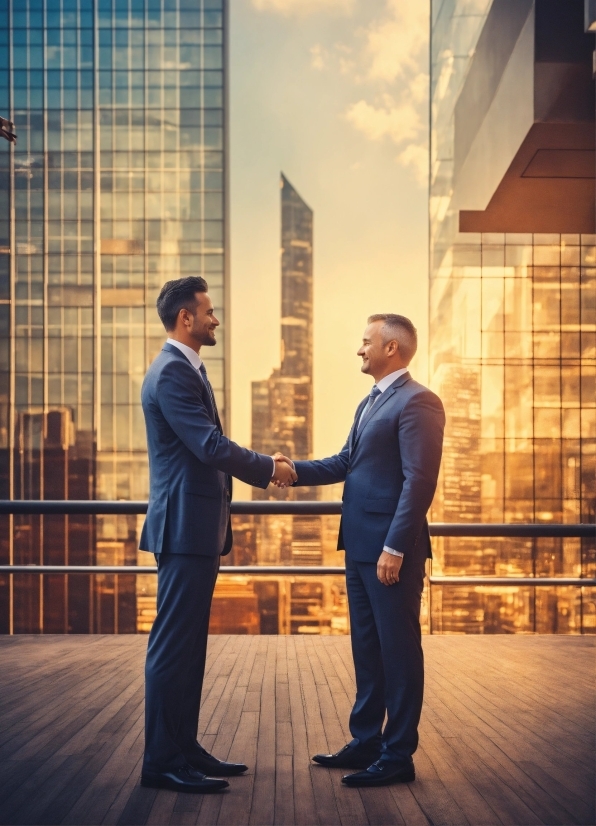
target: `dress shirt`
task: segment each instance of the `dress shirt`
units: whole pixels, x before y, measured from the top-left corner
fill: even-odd
[[[203,363],[198,353],[186,345],[178,341],[167,337],[167,343],[179,349],[188,360],[198,373],[199,372]],[[271,456],[273,464],[272,479],[275,474],[276,467],[275,465],[275,461]]]
[[[389,374],[381,379],[377,382],[377,386],[382,393],[390,387],[397,379],[408,371],[408,366],[395,371]]]
[[[402,368],[389,374],[378,381],[376,385],[380,392],[380,393],[373,402],[373,406],[383,392],[389,388],[397,378],[408,372],[408,367]],[[403,557],[403,553],[387,546],[384,546],[383,550],[392,555]]]
[[[186,357],[194,368],[199,371],[203,363],[198,353],[186,345],[174,339],[168,338],[167,343],[179,349]]]

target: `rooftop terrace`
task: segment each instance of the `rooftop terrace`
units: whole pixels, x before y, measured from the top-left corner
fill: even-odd
[[[0,786],[0,822],[4,824],[276,824],[406,824],[412,826],[451,824],[594,824],[594,639],[587,637],[424,637],[428,686],[421,727],[421,745],[415,757],[418,778],[415,783],[372,790],[346,789],[340,785],[341,772],[310,765],[309,756],[318,751],[336,749],[348,740],[347,721],[354,690],[349,637],[211,636],[200,732],[201,742],[219,757],[248,762],[249,774],[232,780],[230,793],[203,797],[140,788],[139,781],[143,742],[143,663],[147,637],[132,636],[0,637],[0,693],[2,782]]]

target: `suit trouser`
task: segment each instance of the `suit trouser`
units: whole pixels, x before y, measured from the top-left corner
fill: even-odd
[[[198,747],[196,741],[202,688],[205,666],[211,601],[221,558],[203,556],[164,553],[158,556],[158,574],[157,615],[149,637],[145,670],[145,745],[144,768],[151,770],[173,768],[184,763]]]
[[[419,615],[426,559],[414,552],[404,558],[398,583],[390,586],[383,585],[377,578],[376,563],[352,561],[346,554],[346,575],[351,627],[351,637],[356,679],[356,698],[350,718],[350,732],[359,742],[382,747],[383,754],[390,759],[402,759],[413,755],[418,745],[418,727],[423,701],[424,672]],[[383,730],[385,714],[387,721]]]

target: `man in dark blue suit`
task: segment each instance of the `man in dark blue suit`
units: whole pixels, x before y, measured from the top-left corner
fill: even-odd
[[[228,554],[232,546],[230,511],[232,475],[263,490],[272,481],[283,487],[297,479],[290,463],[243,448],[224,437],[215,398],[199,353],[202,346],[215,346],[218,323],[204,278],[188,277],[165,283],[157,302],[157,311],[170,337],[150,367],[143,383],[141,396],[146,425],[150,472],[150,492],[148,510],[140,541],[140,549],[154,553],[158,562],[157,614],[149,639],[146,662],[145,749],[141,785],[195,793],[219,792],[229,785],[221,778],[245,772],[248,766],[220,761],[201,747],[196,738],[206,655],[210,608],[221,555]]]
[[[442,403],[436,395],[412,379],[407,368],[417,349],[417,333],[411,322],[400,314],[371,315],[358,355],[362,357],[362,371],[376,380],[369,396],[359,404],[347,442],[340,453],[324,460],[295,462],[299,485],[325,485],[345,480],[338,549],[346,550],[346,575],[356,680],[356,697],[350,718],[351,742],[335,754],[318,754],[312,759],[323,766],[365,769],[342,778],[347,786],[372,786],[415,780],[412,756],[418,746],[418,725],[422,706],[424,678],[419,616],[426,560],[432,554],[426,515],[434,495],[440,465],[445,417]]]

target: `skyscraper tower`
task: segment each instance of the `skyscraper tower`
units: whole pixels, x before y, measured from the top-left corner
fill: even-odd
[[[447,418],[443,465],[432,513],[434,521],[503,522],[594,522],[596,450],[596,251],[594,181],[594,131],[593,34],[585,34],[584,1],[486,0],[474,4],[433,0],[431,17],[430,368],[432,385],[444,400]],[[451,586],[433,590],[437,630],[480,633],[525,631],[593,632],[596,595],[586,588],[579,594],[560,588],[483,590]],[[593,539],[479,540],[447,539],[437,542],[436,565],[447,574],[548,575],[593,575],[596,568],[596,546]]]
[[[252,445],[255,450],[273,454],[277,449],[294,459],[312,459],[313,403],[312,348],[313,286],[312,250],[313,246],[313,212],[282,173],[280,181],[281,191],[281,310],[281,365],[267,380],[252,382]],[[257,546],[257,554],[262,561],[291,561],[297,564],[321,564],[320,521],[315,517],[279,517],[261,521],[262,531]],[[253,490],[253,499],[313,499],[318,495],[315,489],[301,487],[284,491],[275,488],[265,491]]]
[[[266,452],[280,450],[295,459],[309,459],[312,454],[313,404],[312,347],[313,278],[312,255],[313,231],[313,212],[282,173],[280,181],[281,191],[281,334],[281,367],[273,371],[269,379],[253,383],[253,421],[252,440],[254,449]],[[268,492],[262,493],[254,489],[255,497],[269,496]]]
[[[144,372],[166,338],[155,310],[155,300],[164,281],[189,274],[205,276],[219,317],[227,320],[226,0],[0,0],[0,112],[14,121],[19,138],[14,150],[5,141],[0,148],[0,191],[5,208],[0,214],[0,497],[4,498],[145,499],[149,492],[144,426],[139,395]],[[16,577],[0,581],[0,630],[20,632],[74,632],[135,630],[135,577]],[[15,517],[0,524],[0,558],[17,563],[131,563],[136,559],[137,517]],[[227,415],[226,342],[224,337],[204,358],[223,416]]]

